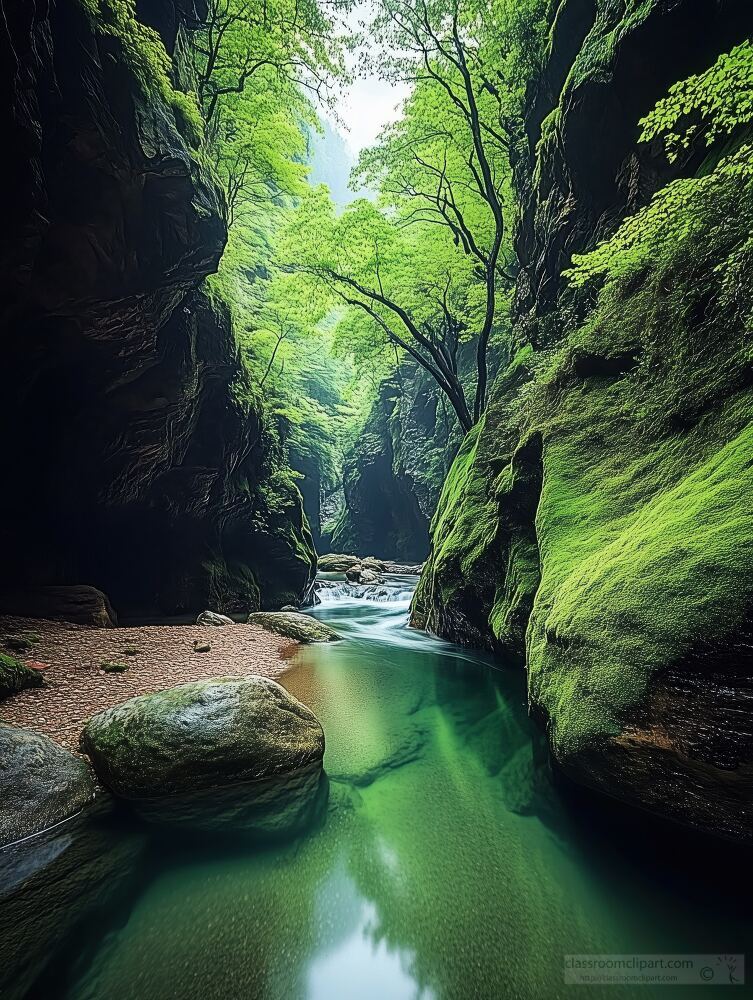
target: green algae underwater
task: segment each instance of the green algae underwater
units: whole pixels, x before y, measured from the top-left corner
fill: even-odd
[[[260,845],[234,840],[146,834],[147,845],[131,855],[130,891],[99,900],[86,922],[57,946],[57,954],[27,995],[70,1000],[164,1000],[168,998],[291,1000],[458,998],[698,997],[700,986],[571,986],[562,981],[565,954],[741,953],[752,938],[753,924],[742,888],[744,873],[724,846],[717,860],[708,844],[687,845],[677,830],[669,830],[552,785],[539,734],[528,718],[523,676],[476,655],[407,628],[407,593],[395,591],[393,600],[374,602],[334,597],[315,611],[347,637],[342,643],[303,649],[282,682],[319,715],[327,738],[325,765],[330,785],[323,805],[302,835],[284,844]],[[144,832],[117,827],[116,838],[145,837]]]

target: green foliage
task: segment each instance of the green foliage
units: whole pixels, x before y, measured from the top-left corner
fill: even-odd
[[[650,204],[626,220],[612,237],[586,255],[573,255],[573,267],[563,273],[575,287],[581,287],[594,278],[613,280],[626,280],[657,260],[668,261],[679,253],[690,251],[697,255],[698,264],[714,262],[717,249],[713,234],[721,234],[726,242],[731,228],[737,236],[737,249],[749,239],[749,215],[738,210],[753,198],[753,145],[745,144],[735,153],[722,159],[715,170],[705,176],[679,179],[656,193]],[[702,234],[710,234],[709,240],[698,240]]]
[[[701,139],[709,147],[721,137],[733,133],[738,127],[753,124],[753,43],[748,40],[727,53],[723,54],[710,69],[703,73],[679,82],[670,88],[669,95],[658,103],[653,111],[640,122],[643,128],[641,139],[645,142],[659,136],[663,137],[669,160],[675,160],[681,152]]]
[[[717,259],[720,269],[718,235],[736,256],[750,238],[750,208],[753,197],[753,144],[745,141],[737,150],[721,158],[713,170],[698,176],[678,179],[656,193],[649,204],[625,221],[613,236],[587,255],[573,255],[573,267],[564,273],[575,287],[581,287],[594,278],[627,279],[659,260],[668,263],[679,254],[694,252],[700,268]],[[733,133],[739,126],[753,122],[753,46],[747,42],[720,58],[707,72],[676,84],[643,122],[642,142],[663,136],[670,159],[676,158],[680,150],[690,148],[702,138],[706,146]]]

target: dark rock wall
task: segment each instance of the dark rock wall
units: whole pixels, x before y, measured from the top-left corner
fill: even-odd
[[[459,442],[454,420],[443,405],[429,379],[412,366],[404,365],[397,380],[383,383],[363,430],[345,456],[343,481],[344,499],[342,510],[327,539],[329,549],[353,554],[413,562],[424,561],[429,545],[429,525],[435,509],[442,481]]]
[[[3,44],[3,188],[7,193],[0,247],[0,323],[4,379],[0,405],[0,448],[6,472],[0,498],[0,535],[5,589],[32,585],[89,583],[107,592],[120,613],[174,613],[212,606],[246,608],[303,596],[310,582],[313,554],[298,492],[276,473],[280,461],[258,405],[245,387],[226,309],[199,289],[205,276],[216,270],[226,239],[223,200],[181,135],[174,111],[160,93],[144,90],[115,36],[94,32],[82,5],[71,0],[62,4],[11,4]]]
[[[703,71],[751,33],[751,7],[742,0],[678,0],[628,5],[610,0],[562,0],[554,17],[548,66],[539,92],[530,95],[528,160],[516,166],[524,212],[516,240],[522,269],[516,291],[515,359],[497,379],[484,420],[466,437],[448,477],[432,527],[432,549],[413,604],[413,622],[459,642],[494,649],[511,664],[526,665],[530,711],[545,724],[555,765],[578,782],[707,831],[749,841],[753,835],[752,673],[747,643],[753,611],[749,566],[753,553],[750,450],[753,433],[753,406],[745,312],[750,306],[750,263],[741,269],[736,305],[726,300],[720,283],[740,248],[737,217],[751,208],[735,197],[735,182],[718,181],[717,195],[727,211],[683,255],[657,254],[630,283],[613,285],[605,302],[569,289],[562,274],[573,252],[589,250],[675,177],[708,177],[707,149],[669,164],[660,143],[640,144],[638,122],[677,80]]]

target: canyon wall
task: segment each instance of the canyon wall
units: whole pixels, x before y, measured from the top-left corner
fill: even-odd
[[[0,321],[4,382],[0,403],[0,446],[5,472],[0,498],[0,546],[4,571],[1,590],[17,595],[45,585],[92,585],[106,592],[117,611],[129,615],[194,612],[208,605],[227,610],[270,607],[301,599],[310,587],[315,557],[301,503],[259,400],[245,381],[226,306],[207,293],[202,280],[217,268],[226,240],[224,199],[202,163],[196,110],[185,95],[160,81],[156,40],[119,0],[69,3],[11,4],[2,40],[3,188],[7,196],[0,254]],[[139,4],[140,16],[160,30],[168,52],[180,48],[182,5],[159,1]]]
[[[639,142],[640,122],[676,81],[704,71],[750,34],[750,9],[742,0],[683,0],[626,4],[603,0],[566,0],[555,6],[544,80],[528,100],[527,147],[517,170],[523,211],[516,242],[522,270],[517,283],[514,361],[497,379],[485,417],[466,438],[447,479],[431,529],[432,550],[414,601],[413,622],[455,641],[485,647],[527,670],[530,710],[546,727],[555,766],[579,783],[700,829],[736,839],[753,837],[753,381],[749,347],[753,269],[749,241],[753,194],[744,157],[738,170],[718,171],[719,160],[749,140],[743,128],[723,141],[668,161],[661,141]],[[573,290],[564,275],[573,254],[590,250],[672,181],[685,178],[696,186],[683,188],[697,225],[675,236],[667,216],[650,255],[600,289]]]
[[[456,422],[428,376],[414,365],[403,363],[396,379],[383,382],[364,428],[346,452],[343,473],[343,505],[326,539],[328,549],[335,551],[415,563],[425,560],[429,546],[429,524],[437,503],[441,486],[458,444]]]

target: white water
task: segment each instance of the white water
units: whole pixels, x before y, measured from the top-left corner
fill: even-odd
[[[386,575],[383,583],[366,585],[350,583],[339,575],[326,575],[316,580],[315,591],[320,604],[341,603],[351,601],[385,604],[404,604],[411,601],[417,578],[410,576]]]

